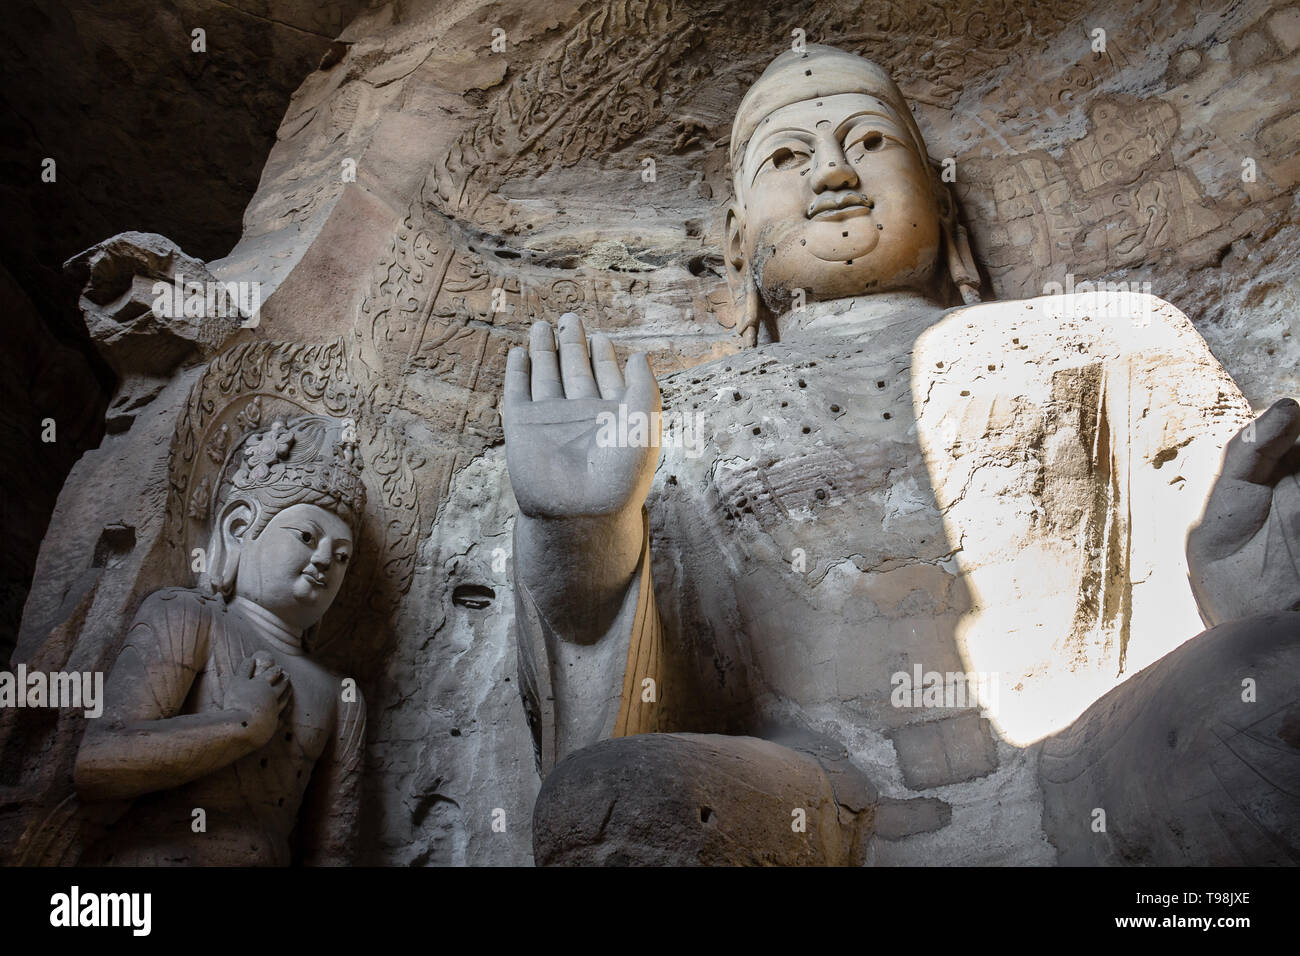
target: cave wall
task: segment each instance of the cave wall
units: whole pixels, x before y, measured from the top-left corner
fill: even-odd
[[[856,50],[889,67],[912,104],[934,160],[955,159],[957,192],[991,299],[1032,298],[1054,281],[1139,281],[1184,310],[1255,406],[1297,391],[1290,315],[1296,303],[1297,80],[1300,76],[1300,14],[1283,3],[791,3],[757,9],[744,2],[629,0],[538,5],[465,1],[449,4],[382,2],[311,35],[320,65],[300,71],[235,244],[224,256],[180,242],[218,277],[262,282],[262,323],[222,339],[226,364],[269,394],[301,387],[303,372],[353,388],[344,405],[365,421],[367,450],[385,477],[377,493],[374,595],[350,594],[336,613],[333,645],[341,664],[360,676],[371,708],[363,860],[376,864],[528,863],[530,810],[538,785],[514,680],[508,552],[514,506],[505,472],[498,404],[506,354],[535,319],[574,310],[623,349],[647,349],[660,376],[736,351],[735,310],[722,279],[721,226],[729,193],[726,140],[740,95],[799,28],[809,40]],[[111,662],[124,615],[166,576],[187,574],[176,530],[193,471],[179,449],[201,446],[212,426],[191,397],[207,386],[216,407],[247,401],[249,387],[217,383],[204,349],[186,357],[160,388],[121,375],[136,417],[77,465],[60,496],[27,605],[15,660]],[[63,798],[80,722],[64,717],[38,734],[9,730],[5,751],[24,769],[4,782],[10,812],[0,825],[25,839]],[[126,522],[136,530],[134,548],[110,569],[87,569],[103,529]],[[187,198],[157,200],[161,218],[131,224],[183,238],[165,219],[169,209],[195,222],[210,217]],[[93,494],[107,480],[131,503],[129,519]],[[486,605],[456,599],[468,587],[494,595]],[[279,380],[267,371],[272,354],[294,373]],[[492,831],[492,810],[505,809],[506,832]],[[1093,51],[1093,29],[1105,29],[1106,51]],[[232,163],[214,150],[214,169]]]

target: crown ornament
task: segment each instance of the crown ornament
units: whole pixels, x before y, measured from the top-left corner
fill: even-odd
[[[308,414],[288,420],[276,419],[270,426],[251,433],[237,447],[226,467],[226,475],[218,489],[213,512],[231,492],[253,493],[264,488],[283,495],[297,489],[309,489],[334,499],[356,517],[362,513],[366,497],[362,474],[364,466],[358,447],[355,420]]]

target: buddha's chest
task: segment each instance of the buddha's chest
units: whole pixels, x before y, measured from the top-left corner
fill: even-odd
[[[282,715],[275,734],[265,747],[263,757],[278,755],[294,765],[314,762],[323,751],[333,729],[338,682],[321,667],[309,658],[284,652],[233,625],[230,617],[214,626],[207,664],[196,679],[189,698],[191,713],[225,709],[227,697],[236,681],[241,680],[240,665],[254,654],[265,654],[283,670],[291,688],[291,700]]]
[[[874,358],[863,348],[846,346],[817,356],[787,352],[758,356],[735,356],[730,367],[718,361],[665,387],[665,446],[655,491],[666,509],[706,507],[714,534],[758,562],[794,562],[801,553],[806,567],[850,557],[865,567],[896,561],[935,560],[951,552],[915,415],[910,351],[905,348]]]

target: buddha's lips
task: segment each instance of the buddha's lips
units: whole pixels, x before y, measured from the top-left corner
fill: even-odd
[[[327,585],[325,578],[316,572],[309,570],[304,570],[301,575],[316,587],[325,588]]]
[[[870,209],[874,208],[874,202],[856,191],[848,191],[841,193],[828,193],[817,196],[809,205],[807,215],[808,219],[814,219],[824,214],[839,212],[845,210],[860,208]]]

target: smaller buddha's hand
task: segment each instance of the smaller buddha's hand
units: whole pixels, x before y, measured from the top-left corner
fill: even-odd
[[[226,696],[226,710],[240,713],[248,738],[255,748],[266,744],[275,733],[281,717],[292,698],[292,690],[289,678],[265,651],[259,651],[244,660],[236,670]]]
[[[1221,471],[1211,492],[1202,519],[1188,536],[1187,553],[1191,584],[1203,616],[1212,625],[1261,614],[1300,609],[1300,483],[1296,482],[1300,469],[1300,404],[1289,398],[1278,401],[1236,435],[1227,446]]]
[[[508,354],[503,413],[509,479],[521,512],[531,518],[597,517],[621,514],[644,503],[658,461],[660,393],[644,352],[632,355],[621,373],[610,340],[600,333],[593,336],[589,347],[583,324],[577,316],[568,312],[559,320],[558,347],[549,322],[539,321],[532,326],[529,348],[516,347]]]

